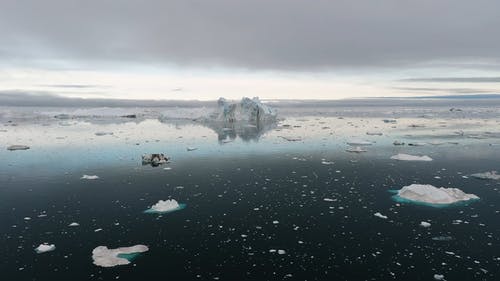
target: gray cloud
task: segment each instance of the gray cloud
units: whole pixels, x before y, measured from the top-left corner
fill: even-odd
[[[435,82],[439,82],[437,83],[443,82],[448,83],[446,82],[455,83],[500,83],[500,77],[430,77],[426,78],[415,78],[401,79],[397,81],[406,82],[428,82],[432,83]]]
[[[16,60],[45,59],[155,63],[169,63],[200,66],[219,65],[258,69],[304,70],[344,67],[394,66],[432,61],[461,60],[476,60],[500,61],[500,38],[498,28],[500,24],[500,1],[489,0],[429,0],[411,1],[389,0],[366,1],[356,0],[318,0],[314,1],[296,0],[259,0],[245,1],[223,0],[177,0],[161,1],[123,0],[117,1],[81,0],[4,0],[0,5],[0,58]]]
[[[468,88],[446,88],[420,87],[393,87],[393,89],[395,89],[406,92],[439,92],[443,93],[462,94],[483,93],[499,93],[500,91],[495,89],[490,89]]]

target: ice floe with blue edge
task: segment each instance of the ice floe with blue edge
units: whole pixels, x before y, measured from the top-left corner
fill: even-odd
[[[123,265],[130,264],[132,260],[136,257],[141,253],[147,252],[150,249],[144,245],[136,245],[129,247],[123,247],[114,249],[110,249],[105,246],[98,246],[92,251],[92,255],[93,263],[98,266],[105,267],[113,267],[119,265]]]
[[[439,187],[441,188],[426,184],[412,184],[408,186],[405,186],[399,190],[393,190],[389,192],[396,193],[392,198],[396,201],[404,203],[412,203],[436,207],[444,207],[461,203],[468,203],[479,199],[479,197],[474,194],[468,194],[457,188],[449,188]]]

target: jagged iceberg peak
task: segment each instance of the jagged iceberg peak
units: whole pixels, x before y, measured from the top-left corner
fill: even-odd
[[[236,122],[240,121],[255,122],[263,122],[272,121],[276,120],[277,114],[276,110],[264,104],[260,101],[258,97],[251,99],[247,97],[243,97],[239,103],[231,102],[227,101],[226,99],[221,97],[218,101],[218,110],[214,116],[216,120],[221,121]]]
[[[430,185],[414,184],[408,185],[410,186],[405,186],[398,191],[397,195],[402,198],[413,201],[431,204],[451,204],[456,203],[462,201],[466,201],[474,199],[479,199],[479,197],[473,194],[468,194],[457,188],[446,188],[442,187],[438,188],[434,186]]]

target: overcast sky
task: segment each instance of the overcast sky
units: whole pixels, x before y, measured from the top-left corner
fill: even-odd
[[[268,98],[308,98],[333,99],[346,97],[451,94],[467,89],[466,93],[498,93],[500,88],[500,1],[430,0],[409,1],[393,0],[362,1],[358,0],[156,0],[79,0],[1,0],[0,5],[0,90],[48,92],[66,96],[120,98],[197,99],[214,99],[219,96],[238,97],[246,95]]]

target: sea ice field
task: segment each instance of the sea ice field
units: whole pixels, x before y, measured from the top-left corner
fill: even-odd
[[[440,100],[353,102],[317,104],[269,103],[277,111],[276,120],[263,122],[248,120],[212,120],[206,116],[218,108],[202,106],[130,108],[22,107],[0,107],[0,269],[4,280],[362,280],[500,280],[500,178],[495,171],[500,171],[500,99],[490,101]],[[431,185],[423,196],[434,196],[434,188],[454,188],[452,196],[468,195],[470,199],[446,205],[434,197],[433,204],[409,200],[395,200],[394,191],[413,185]],[[142,162],[144,154],[152,164]]]

